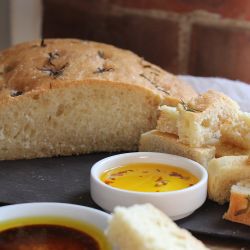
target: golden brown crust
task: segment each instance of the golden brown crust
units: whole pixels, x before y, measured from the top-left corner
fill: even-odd
[[[230,108],[234,109],[238,109],[239,107],[237,103],[232,100],[232,99],[220,92],[213,90],[208,90],[208,91],[202,94],[196,98],[193,98],[188,104],[191,108],[195,108],[197,110],[202,112],[203,111],[212,110],[218,108],[218,106],[224,106],[226,105],[230,110]]]
[[[46,39],[44,42],[38,41],[23,43],[3,51],[0,54],[0,91],[1,101],[7,100],[11,97],[35,91],[42,91],[57,87],[62,87],[62,85],[70,85],[77,82],[83,84],[87,81],[91,80],[107,82],[123,83],[141,86],[152,90],[163,98],[167,102],[174,104],[180,98],[186,100],[196,95],[195,91],[189,86],[184,83],[175,76],[146,61],[129,51],[124,50],[108,45],[94,42],[84,41],[73,39]]]

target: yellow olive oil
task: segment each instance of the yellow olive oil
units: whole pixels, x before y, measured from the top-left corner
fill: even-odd
[[[181,168],[164,164],[154,163],[132,163],[125,165],[110,169],[105,171],[101,174],[100,179],[106,184],[116,188],[133,191],[144,192],[164,192],[180,190],[191,186],[197,183],[199,179],[188,171]]]

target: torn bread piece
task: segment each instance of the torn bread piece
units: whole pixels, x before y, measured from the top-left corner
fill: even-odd
[[[222,131],[221,129],[222,136],[221,138],[223,142],[229,143],[242,148],[249,149],[250,151],[250,113],[244,112],[240,112],[237,120],[233,124],[227,123],[222,126]]]
[[[209,90],[188,102],[186,104],[184,101],[180,104],[178,104],[177,108],[179,112],[178,127],[178,132],[179,140],[183,143],[191,146],[192,147],[199,147],[208,144],[213,144],[219,141],[220,135],[220,128],[224,122],[230,123],[234,121],[238,117],[239,107],[237,103],[227,96],[222,93],[213,90]]]
[[[208,195],[210,199],[219,203],[222,204],[230,200],[230,190],[232,185],[242,180],[250,177],[250,163],[247,155],[244,156],[226,156],[219,158],[211,160],[208,165]]]
[[[211,146],[196,148],[192,148],[187,145],[180,143],[177,136],[172,134],[164,133],[157,130],[152,130],[141,135],[139,146],[139,151],[143,151],[160,152],[178,155],[191,159],[201,164],[202,166],[207,167],[209,161],[214,158],[215,154],[215,147]]]
[[[179,115],[179,111],[175,108],[177,107],[172,107],[165,105],[164,105],[159,108],[160,112],[160,113],[159,117],[157,121],[157,125],[156,129],[160,131],[161,132],[166,132],[172,134],[178,135],[177,123],[178,121]]]
[[[109,224],[107,231],[107,235],[110,242],[114,242],[117,249],[122,250],[195,250],[202,250],[209,249],[198,240],[190,234],[187,230],[179,228],[174,222],[163,213],[150,204],[146,204],[142,205],[135,205],[128,208],[122,207],[116,207]]]
[[[239,182],[235,185],[233,185],[231,189],[230,202],[228,211],[224,214],[223,218],[231,221],[240,223],[245,224],[250,226],[250,179],[246,179]]]

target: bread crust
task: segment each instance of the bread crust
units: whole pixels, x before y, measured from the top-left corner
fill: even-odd
[[[0,53],[0,77],[1,103],[5,99],[9,99],[9,95],[14,91],[24,94],[34,91],[43,91],[51,89],[51,87],[59,87],[63,84],[70,87],[72,81],[74,84],[79,81],[80,84],[91,81],[96,81],[111,82],[121,84],[137,85],[149,89],[155,93],[159,94],[162,98],[167,100],[169,96],[175,98],[189,99],[197,94],[191,86],[187,85],[175,76],[144,60],[130,51],[119,49],[113,46],[99,43],[74,39],[46,39],[43,46],[40,41],[28,42],[20,44],[5,50]]]

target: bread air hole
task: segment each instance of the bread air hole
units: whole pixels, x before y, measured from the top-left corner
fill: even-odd
[[[36,132],[34,128],[32,128],[30,124],[26,124],[24,127],[24,129],[23,129],[25,134],[29,134],[32,138],[36,133]]]
[[[58,119],[57,118],[49,116],[48,118],[49,126],[49,127],[53,129],[58,127],[58,122],[54,119]]]
[[[210,120],[208,119],[204,119],[201,124],[203,127],[207,128],[211,126]]]
[[[57,109],[56,114],[57,117],[63,114],[64,112],[64,105],[60,104]]]
[[[12,71],[12,69],[13,71],[16,66],[14,63],[13,65],[9,65],[5,66],[4,71],[4,73],[8,73]]]
[[[34,96],[31,97],[35,100],[38,100],[39,98],[39,94],[35,94]]]
[[[24,93],[21,91],[15,90],[11,90],[10,93],[11,98],[12,97],[16,97],[21,95]]]

